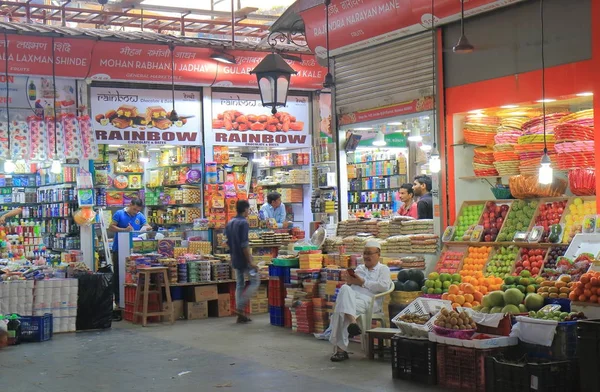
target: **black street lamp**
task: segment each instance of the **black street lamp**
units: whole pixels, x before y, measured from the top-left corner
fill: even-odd
[[[256,74],[263,107],[271,107],[273,114],[277,113],[277,107],[284,107],[286,104],[291,75],[297,74],[278,53],[271,53],[264,58],[250,74]]]

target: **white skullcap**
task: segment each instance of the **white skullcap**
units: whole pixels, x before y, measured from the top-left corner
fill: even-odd
[[[365,247],[370,248],[374,248],[381,249],[381,245],[379,241],[374,239],[370,239],[366,242]]]

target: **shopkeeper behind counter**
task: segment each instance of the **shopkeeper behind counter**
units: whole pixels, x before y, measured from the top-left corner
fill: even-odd
[[[143,231],[151,230],[152,228],[147,222],[146,217],[141,212],[144,207],[143,202],[138,198],[133,198],[129,206],[116,212],[113,216],[112,221],[109,227],[109,230],[118,234],[120,232]],[[118,235],[115,235],[112,248],[113,273],[115,302],[119,305],[119,273],[118,242]]]
[[[292,222],[286,221],[286,209],[284,204],[282,203],[280,194],[276,192],[272,192],[267,195],[267,202],[261,207],[260,212],[261,219],[266,220],[270,219],[274,219],[277,223],[278,228],[287,228],[292,226]]]

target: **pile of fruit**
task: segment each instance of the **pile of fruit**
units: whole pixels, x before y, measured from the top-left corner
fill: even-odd
[[[508,218],[502,229],[502,230],[498,236],[498,242],[512,241],[516,233],[520,231],[527,231],[531,222],[538,205],[538,202],[534,200],[531,201],[517,200],[512,205],[508,214]]]
[[[422,270],[414,269],[403,269],[398,272],[397,281],[395,284],[395,291],[405,291],[407,292],[420,291],[424,283],[424,275]]]
[[[453,310],[450,311],[445,308],[442,308],[439,315],[433,324],[442,328],[457,330],[463,330],[476,329],[476,324],[470,316],[466,312],[462,311],[460,313]]]
[[[519,252],[519,248],[512,245],[507,247],[503,246],[493,255],[486,268],[485,275],[488,276],[492,276],[504,278],[504,277],[509,275],[513,269],[517,255]]]
[[[522,292],[524,294],[531,293],[535,293],[542,284],[544,280],[540,277],[534,278],[529,271],[524,270],[517,276],[508,276],[504,278],[504,283],[501,287],[501,291],[507,291],[508,289],[515,288]]]
[[[531,310],[537,311],[544,306],[544,298],[540,295],[532,293],[527,295],[527,297],[519,290],[515,288],[511,288],[504,291],[494,291],[484,296],[481,305],[473,309],[483,313],[502,313],[515,314],[526,313]]]
[[[464,255],[464,253],[460,251],[449,251],[444,252],[436,266],[436,271],[439,273],[443,273],[452,274],[457,273],[461,262]]]
[[[581,320],[586,318],[582,312],[572,312],[568,313],[566,312],[562,312],[559,310],[549,311],[547,312],[542,310],[540,311],[529,311],[529,317],[536,319],[550,320],[559,321],[557,322],[574,321]]]
[[[568,211],[564,218],[565,227],[562,240],[563,243],[570,243],[575,235],[582,232],[582,228],[584,217],[587,215],[591,215],[596,213],[596,204],[595,200],[584,200],[580,198],[575,198],[569,206]]]
[[[431,317],[430,315],[422,315],[410,313],[407,313],[400,316],[399,320],[407,323],[411,323],[421,325],[423,325],[427,323]]]
[[[467,256],[463,259],[463,265],[460,274],[462,277],[469,276],[475,276],[477,272],[483,271],[483,269],[493,248],[489,247],[481,246],[483,247],[469,247]]]
[[[573,301],[592,303],[600,303],[600,272],[591,271],[582,275],[579,281],[572,286],[573,290],[569,295],[569,299]]]
[[[483,297],[483,294],[480,292],[475,290],[475,288],[472,284],[466,283],[460,283],[459,285],[453,284],[449,286],[448,291],[442,295],[442,299],[451,301],[453,309],[460,307],[472,308],[480,305]]]
[[[461,276],[458,274],[453,274],[432,272],[429,274],[427,279],[426,279],[422,288],[423,293],[428,294],[440,294],[447,293],[449,289],[452,285],[459,285],[461,282]]]
[[[555,243],[560,242],[560,234],[562,229],[558,226],[567,203],[567,199],[562,201],[558,201],[543,203],[539,206],[539,213],[535,220],[534,226],[541,226],[545,229],[539,242],[546,243],[550,242]]]
[[[575,284],[576,283],[571,281],[571,277],[568,275],[562,275],[555,281],[548,281],[550,280],[543,281],[537,291],[543,298],[560,298],[567,299],[572,291]]]
[[[539,274],[543,267],[545,254],[547,250],[545,249],[521,248],[519,259],[516,261],[513,276],[520,275],[522,271],[527,271],[531,273],[531,275],[536,276]]]
[[[488,277],[484,277],[482,272],[478,272],[473,276],[466,276],[462,278],[463,283],[468,283],[472,285],[476,290],[484,295],[492,291],[500,290],[503,283],[503,279],[499,277],[490,276]]]
[[[484,208],[484,204],[479,204],[475,205],[470,205],[465,207],[461,212],[456,221],[456,229],[454,234],[453,241],[470,241],[470,232],[467,237],[466,234],[467,230],[478,222],[482,212]]]
[[[559,258],[563,256],[567,250],[568,246],[559,246],[557,247],[553,247],[549,249],[546,260],[544,264],[544,268],[541,276],[546,279],[553,280],[557,279],[560,274],[557,270],[557,265]]]
[[[494,242],[496,240],[510,209],[510,206],[506,204],[498,204],[490,200],[486,205],[479,224],[483,226],[483,235],[481,240],[485,242]]]

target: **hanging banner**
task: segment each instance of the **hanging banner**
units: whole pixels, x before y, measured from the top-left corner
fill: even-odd
[[[56,101],[57,113],[76,113],[76,82],[71,79],[56,79],[56,98],[54,95],[54,89],[52,78],[44,77],[13,76],[8,75],[8,100],[11,119],[19,118],[24,119],[31,115],[42,116],[46,115],[48,116],[53,115],[53,111],[54,101]],[[6,104],[7,95],[6,86],[6,76],[0,74],[0,110],[4,111]]]
[[[89,77],[94,80],[151,81],[158,83],[171,83],[173,75],[176,83],[190,83],[206,85],[212,84],[215,78],[217,70],[217,63],[210,58],[211,50],[203,48],[181,47],[176,47],[174,55],[175,61],[175,72],[172,76],[172,60],[170,48],[166,45],[161,45],[99,41],[95,45]]]
[[[305,23],[306,38],[310,48],[320,57],[326,58],[327,47],[326,40],[327,30],[329,30],[329,48],[332,56],[368,47],[395,39],[425,31],[432,27],[431,0],[332,0],[329,9],[329,29],[326,28],[325,7],[321,5],[310,8],[300,13]],[[434,9],[436,26],[460,20],[461,0],[436,0]],[[509,5],[523,1],[524,0],[469,0],[464,3],[466,17],[487,12]]]
[[[212,133],[205,136],[211,138],[214,146],[254,146],[277,147],[310,147],[311,143],[309,113],[309,97],[293,96],[288,97],[286,108],[281,108],[275,115],[271,115],[271,109],[263,107],[259,94],[212,93],[212,112],[214,116],[212,123]]]
[[[364,122],[383,119],[393,117],[431,110],[433,109],[433,97],[424,97],[419,99],[369,110],[355,112],[341,115],[339,121],[339,126],[349,125]]]
[[[8,34],[8,74],[52,76],[52,41],[51,37],[15,35]],[[89,70],[93,41],[82,39],[55,38],[55,50],[54,55],[56,64],[55,68],[56,76],[75,78],[85,78]],[[0,73],[6,73],[6,57],[4,36],[0,36]]]
[[[91,87],[91,109],[93,125],[98,144],[192,145],[197,146],[202,144],[201,131],[201,96],[200,92],[175,91],[175,109],[179,117],[174,120],[169,119],[172,108],[172,92],[168,90],[151,90]]]
[[[256,76],[249,73],[263,60],[268,53],[261,52],[239,51],[231,51],[230,53],[235,56],[237,64],[232,64],[218,63],[218,71],[213,86],[216,87],[238,87],[257,88],[257,81]],[[305,55],[301,55],[302,62],[287,60],[285,61],[298,73],[290,77],[290,88],[307,89],[321,89],[323,84],[327,69],[319,65],[313,56]]]

